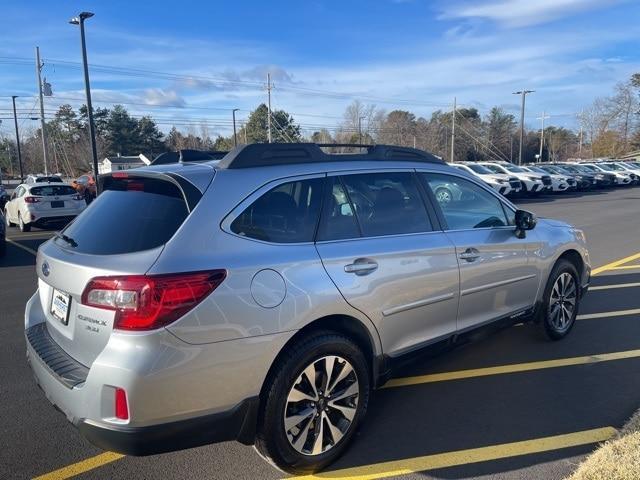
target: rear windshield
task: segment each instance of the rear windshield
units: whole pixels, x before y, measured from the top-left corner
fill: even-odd
[[[58,245],[83,253],[101,255],[109,255],[135,252],[152,249],[165,243],[172,237],[188,215],[189,211],[181,192],[176,186],[169,182],[152,179],[132,179],[118,181],[112,180],[94,202],[71,224],[63,232],[69,242],[57,237],[55,241]]]
[[[44,186],[32,187],[29,192],[33,195],[42,196],[56,196],[73,195],[77,193],[74,188],[70,186],[64,185],[54,185],[50,186]]]

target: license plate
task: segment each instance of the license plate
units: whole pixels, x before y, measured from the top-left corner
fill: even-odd
[[[51,312],[54,317],[61,321],[64,325],[68,325],[68,319],[70,300],[70,295],[60,291],[54,288],[51,306]]]
[[[51,203],[51,207],[54,208],[64,208],[64,201],[52,201]]]

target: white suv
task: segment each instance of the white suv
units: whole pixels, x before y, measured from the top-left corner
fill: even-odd
[[[455,164],[451,164],[453,167],[471,174],[479,178],[496,191],[502,195],[506,196],[515,191],[519,191],[520,189],[511,186],[508,176],[493,173],[485,167],[480,165],[462,164],[457,163]]]
[[[28,232],[32,225],[43,226],[50,223],[67,222],[73,219],[86,208],[86,203],[83,197],[77,194],[74,188],[69,185],[56,182],[38,183],[23,184],[18,186],[5,206],[5,221],[7,226],[18,225],[21,231]]]

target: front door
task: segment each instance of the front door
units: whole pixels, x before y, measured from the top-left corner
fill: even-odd
[[[539,274],[531,253],[536,246],[535,232],[528,232],[525,239],[515,237],[513,222],[513,210],[501,201],[496,194],[474,182],[456,175],[429,173],[420,173],[432,192],[436,205],[441,213],[446,233],[454,244],[460,269],[460,300],[458,316],[458,330],[463,331],[503,317],[522,315],[534,305],[539,282]]]
[[[328,177],[328,187],[316,244],[325,269],[347,302],[368,316],[379,330],[385,352],[392,357],[455,333],[459,283],[458,269],[454,245],[443,232],[432,228],[434,217],[428,214],[414,173],[409,171],[392,171],[334,176]]]

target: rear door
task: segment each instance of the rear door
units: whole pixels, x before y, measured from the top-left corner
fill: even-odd
[[[105,183],[105,189],[95,202],[62,231],[66,239],[57,237],[47,242],[39,249],[36,268],[39,279],[39,298],[50,335],[71,356],[86,366],[90,366],[106,344],[113,328],[114,311],[95,308],[83,305],[81,301],[82,293],[90,280],[99,276],[145,274],[158,258],[166,242],[175,234],[189,214],[190,210],[183,191],[173,183],[159,178],[138,178],[131,176],[126,178],[111,179]]]
[[[517,238],[514,232],[514,212],[492,192],[469,179],[452,174],[420,172],[425,186],[431,191],[447,235],[454,244],[460,269],[460,302],[458,316],[458,330],[462,331],[502,317],[520,314],[534,305],[539,282],[539,272],[529,253],[540,247],[534,231],[527,232],[526,238]],[[451,201],[443,201],[443,196],[437,196],[436,191],[446,187],[453,192]]]
[[[454,246],[444,233],[438,229],[433,211],[429,212],[420,192],[420,187],[413,171],[395,171],[343,174],[329,174],[326,194],[316,245],[325,269],[347,302],[371,318],[379,330],[385,351],[393,356],[455,333],[459,286],[458,269]]]

